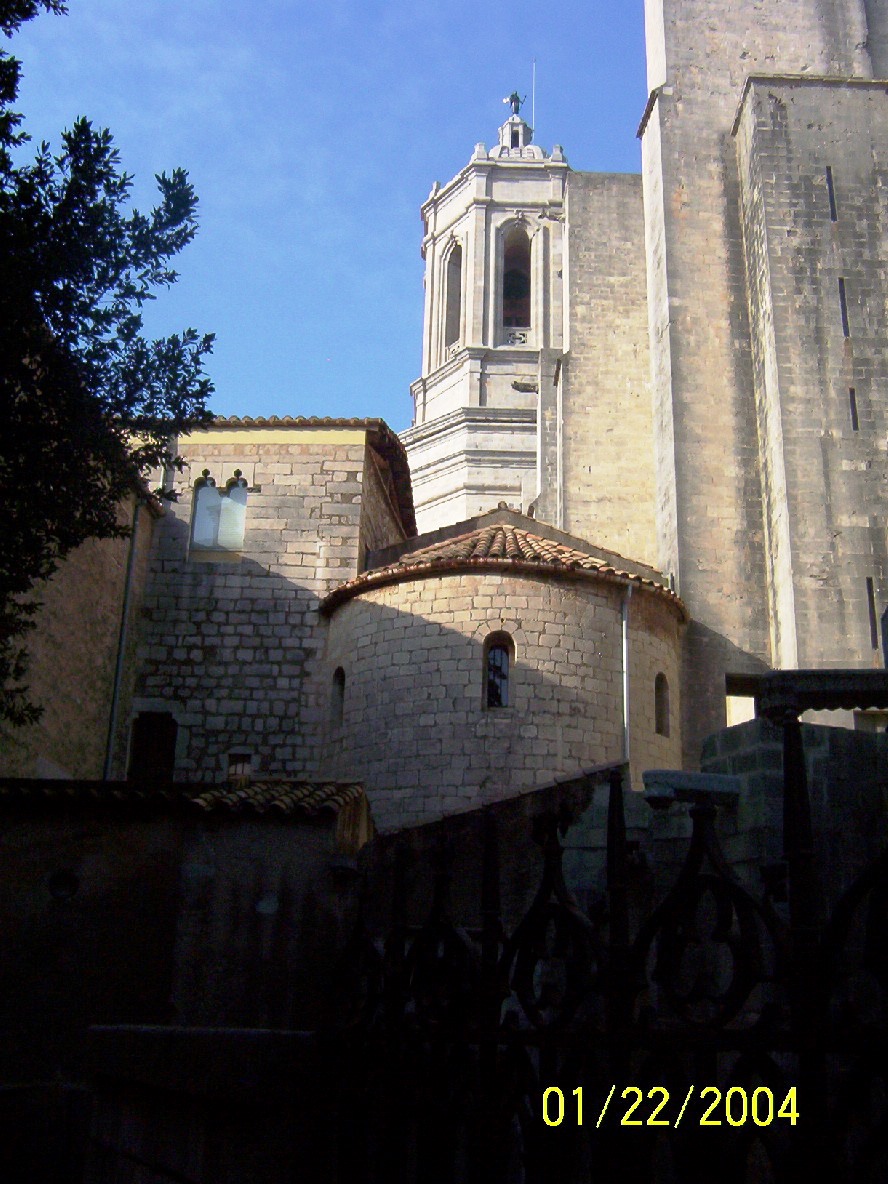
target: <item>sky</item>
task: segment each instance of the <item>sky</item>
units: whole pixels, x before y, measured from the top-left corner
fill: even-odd
[[[144,209],[154,203],[156,173],[185,167],[200,200],[200,232],[176,261],[180,281],[149,307],[145,328],[153,337],[192,327],[217,336],[208,370],[216,388],[210,406],[220,415],[380,416],[399,432],[412,423],[411,383],[420,371],[422,316],[421,206],[436,179],[444,184],[467,163],[478,140],[492,146],[509,109],[501,100],[515,89],[529,98],[523,113],[535,123],[534,141],[549,151],[558,142],[575,169],[637,173],[641,154],[635,132],[646,103],[642,0],[568,0],[496,2],[473,0],[69,0],[69,16],[38,15],[8,45],[24,66],[18,108],[34,141],[59,146],[59,133],[81,115],[112,131],[125,170],[135,176],[134,205]]]

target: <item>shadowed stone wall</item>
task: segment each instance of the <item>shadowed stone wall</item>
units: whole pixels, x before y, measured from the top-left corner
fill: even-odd
[[[776,0],[716,9],[706,0],[648,0],[646,8],[649,102],[643,125],[643,166],[654,393],[659,569],[673,572],[695,624],[687,631],[684,684],[717,687],[725,671],[772,660],[767,612],[762,510],[737,168],[731,127],[746,77],[754,72],[870,77],[863,6],[854,0],[801,0],[790,7]],[[692,768],[704,736],[724,724],[724,704],[719,695],[708,694],[688,707],[685,722],[685,764]]]
[[[141,601],[158,509],[141,503],[137,530],[133,539],[89,540],[67,557],[53,577],[36,589],[35,596],[42,606],[35,620],[36,628],[23,638],[30,658],[26,681],[31,701],[44,710],[39,723],[25,727],[0,726],[0,776],[98,778],[102,776],[111,723],[113,694],[130,553],[133,557],[122,679],[119,690],[118,742],[125,729],[135,676],[135,651]],[[135,498],[120,507],[119,522],[132,527]]]
[[[885,150],[888,108],[884,85],[863,81],[845,83],[795,79],[755,79],[745,94],[737,129],[751,316],[757,421],[763,484],[772,650],[775,666],[802,667],[882,665],[879,637],[872,637],[867,579],[872,582],[874,618],[880,618],[888,596],[888,558],[885,525],[888,358],[883,327],[888,288],[886,225],[888,221],[888,154]]]
[[[568,175],[567,202],[569,258],[569,352],[563,370],[562,474],[563,520],[556,524],[573,534],[637,560],[655,565],[653,446],[641,182],[640,175],[573,172]],[[540,516],[557,521],[541,509]],[[544,511],[553,509],[550,496]]]
[[[324,664],[330,687],[337,666],[346,672],[342,722],[330,711],[322,776],[335,778],[359,769],[378,825],[387,830],[497,801],[603,763],[623,758],[622,587],[604,582],[566,582],[530,577],[455,573],[368,590],[334,610]],[[671,765],[679,760],[678,661],[680,631],[677,608],[658,596],[636,588],[629,603],[630,752],[637,775],[649,764]],[[510,634],[515,646],[507,708],[486,709],[484,702],[484,641],[498,630]],[[653,686],[658,672],[664,672],[673,691],[672,724],[669,737],[654,733]]]
[[[327,625],[318,614],[319,600],[337,584],[354,577],[363,565],[366,549],[403,541],[405,536],[385,448],[377,461],[371,454],[367,429],[357,421],[350,426],[222,427],[195,434],[184,443],[191,469],[177,478],[178,501],[173,503],[158,534],[147,591],[135,711],[171,711],[178,724],[176,776],[187,780],[227,778],[229,752],[250,753],[254,772],[280,777],[305,772],[315,755],[328,690],[315,682],[315,660]],[[221,489],[239,468],[248,487],[243,545],[238,551],[201,553],[190,542],[194,482],[206,468]]]

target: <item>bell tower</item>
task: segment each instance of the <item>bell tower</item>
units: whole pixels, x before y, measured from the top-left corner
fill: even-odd
[[[541,491],[540,405],[553,383],[552,376],[563,349],[565,308],[564,213],[568,165],[559,145],[549,154],[533,143],[533,131],[520,112],[522,100],[514,93],[509,100],[513,111],[500,128],[497,145],[490,149],[479,143],[466,167],[443,187],[437,181],[421,210],[424,226],[425,292],[422,373],[410,388],[414,399],[414,426],[401,435],[410,459],[418,526],[421,532],[466,519],[505,502],[525,512]]]

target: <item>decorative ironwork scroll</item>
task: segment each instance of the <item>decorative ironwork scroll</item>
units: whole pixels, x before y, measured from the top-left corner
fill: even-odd
[[[688,798],[692,832],[674,883],[645,904],[642,864],[627,837],[621,766],[602,772],[595,793],[607,793],[606,861],[595,906],[585,911],[566,885],[557,811],[531,820],[540,860],[536,890],[514,924],[506,925],[502,897],[508,859],[494,808],[478,816],[473,833],[475,906],[467,909],[466,884],[453,879],[457,848],[443,844],[422,864],[406,840],[389,861],[391,920],[385,933],[362,921],[350,947],[351,996],[339,1036],[347,1087],[339,1113],[358,1132],[341,1159],[340,1179],[367,1184],[549,1184],[620,1184],[641,1179],[652,1184],[756,1184],[839,1178],[861,1184],[888,1179],[888,851],[860,873],[830,912],[821,883],[798,712],[830,695],[881,697],[883,680],[849,677],[831,692],[812,676],[795,684],[783,672],[756,693],[783,735],[783,861],[759,866],[761,886],[739,879],[729,865],[720,840],[717,795]],[[560,1089],[565,1115],[554,1127],[543,1121],[543,1091]],[[704,1129],[703,1089],[719,1097],[716,1127]],[[417,923],[413,900],[418,885],[428,906]],[[639,1126],[626,1114],[637,1093]],[[614,1104],[603,1122],[601,1106],[611,1094]],[[658,1099],[668,1121],[653,1119]],[[681,1099],[689,1099],[685,1118],[678,1122]]]

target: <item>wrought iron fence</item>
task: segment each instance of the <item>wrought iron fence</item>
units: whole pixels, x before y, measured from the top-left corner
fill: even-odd
[[[804,707],[836,704],[836,675],[816,693],[770,675],[760,688],[760,709],[782,725],[784,741],[783,865],[765,868],[758,894],[736,878],[719,847],[715,803],[702,795],[690,808],[693,829],[681,869],[668,893],[640,914],[630,901],[632,848],[627,839],[621,769],[611,770],[608,785],[606,894],[602,907],[585,912],[565,886],[557,817],[537,821],[544,868],[533,904],[511,932],[505,932],[500,898],[500,840],[493,811],[484,818],[479,925],[466,929],[450,905],[453,850],[439,854],[432,905],[422,925],[407,924],[407,849],[396,858],[389,930],[382,939],[364,922],[356,929],[344,968],[346,1022],[338,1038],[336,1180],[371,1183],[587,1184],[624,1181],[742,1184],[823,1180],[888,1182],[888,850],[860,875],[829,910],[819,881],[799,717]],[[870,705],[857,683],[845,692],[858,704]]]

